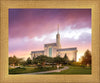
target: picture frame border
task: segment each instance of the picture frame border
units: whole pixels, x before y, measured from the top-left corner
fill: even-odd
[[[53,83],[57,82],[62,83],[100,83],[100,50],[100,22],[99,24],[100,20],[100,1],[98,0],[65,0],[19,0],[2,0],[0,3],[1,4],[0,9],[0,23],[1,27],[0,34],[0,52],[0,82],[3,83],[32,83],[36,82],[41,83],[47,83],[51,82]],[[28,8],[49,9],[91,9],[92,11],[91,10],[92,15],[91,19],[92,23],[92,46],[92,74],[90,75],[86,74],[74,75],[41,75],[9,75],[8,72],[8,54],[9,48],[8,50],[9,34],[9,16],[8,9],[18,9],[16,8],[21,8],[19,9],[25,8],[29,9]]]

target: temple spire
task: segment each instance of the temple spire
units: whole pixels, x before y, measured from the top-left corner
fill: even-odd
[[[58,25],[58,35],[59,33],[59,23]]]
[[[61,48],[60,39],[59,29],[59,25],[58,23],[57,30],[56,41],[57,47],[58,49]]]

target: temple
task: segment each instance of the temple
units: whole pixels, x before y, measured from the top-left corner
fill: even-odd
[[[58,24],[58,29],[56,37],[56,43],[52,43],[44,44],[44,50],[38,51],[31,51],[31,58],[43,55],[51,57],[56,57],[57,56],[64,57],[66,54],[68,58],[70,61],[72,60],[76,61],[77,53],[77,48],[76,47],[72,48],[61,48],[60,39],[59,29],[59,25]]]

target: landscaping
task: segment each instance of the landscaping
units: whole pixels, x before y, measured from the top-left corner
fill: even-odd
[[[36,67],[37,68],[31,67],[22,67],[24,68],[19,67],[17,68],[10,68],[9,70],[9,74],[17,74],[30,73],[38,72],[45,71],[56,70],[58,68],[54,67],[40,67],[42,68],[38,67],[40,68]],[[64,68],[62,67],[61,67],[59,68]]]
[[[48,71],[55,70],[58,68],[54,67],[55,68],[49,67],[38,68],[30,67],[25,67],[21,68],[10,68],[9,70],[9,74],[22,74],[27,73],[25,74],[29,73],[33,73],[37,72]],[[68,66],[69,68],[60,72],[46,73],[44,74],[91,74],[91,67],[87,67],[73,66]],[[61,70],[63,68],[62,66]]]
[[[25,61],[24,61],[22,60],[24,59],[20,58],[15,57],[17,56],[9,57],[9,74],[25,74],[29,73],[34,74],[35,72],[35,75],[37,71],[38,73],[38,74],[42,72],[42,74],[87,74],[91,74],[91,55],[90,51],[87,50],[82,58],[82,61],[80,62],[75,62],[74,60],[70,61],[67,56],[66,54],[64,57],[57,56],[52,58],[53,57],[50,57],[43,55],[35,57],[33,57],[33,60],[29,58]],[[60,69],[60,73],[59,71]],[[44,70],[44,73],[43,72]],[[52,71],[54,72],[51,72]]]
[[[71,74],[91,74],[91,67],[85,67],[73,66],[69,66],[69,69],[61,71],[62,72],[58,72],[48,73],[45,74],[68,74],[66,75]]]

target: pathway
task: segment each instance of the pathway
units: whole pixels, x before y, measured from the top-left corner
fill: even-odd
[[[67,66],[63,67],[65,68],[55,70],[47,71],[40,72],[30,73],[25,73],[28,74],[38,74],[51,73],[56,72],[60,72],[64,70],[69,69],[69,67]]]

